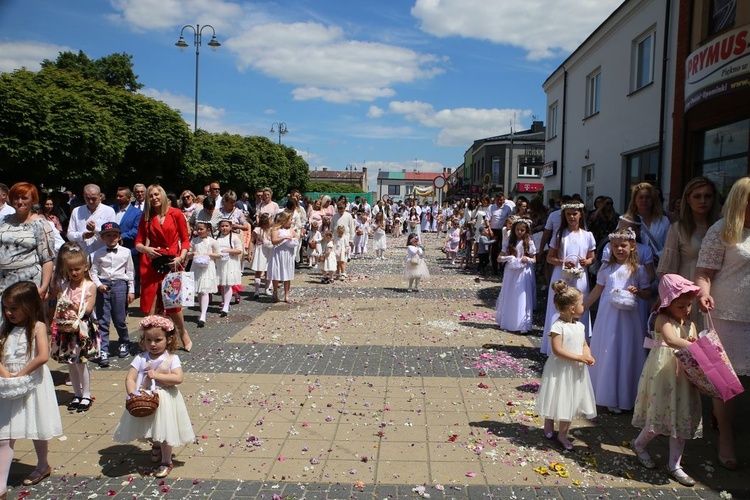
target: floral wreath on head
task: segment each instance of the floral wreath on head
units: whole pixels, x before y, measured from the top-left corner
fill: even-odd
[[[161,329],[167,332],[172,332],[175,328],[172,320],[166,317],[162,316],[155,315],[151,315],[144,318],[140,321],[139,326],[142,331],[144,331],[147,329],[156,327]]]
[[[561,211],[563,211],[567,209],[582,209],[586,206],[582,203],[569,203],[561,205]]]
[[[619,217],[619,220],[638,226],[642,225],[641,221],[634,220],[628,217],[627,214],[624,214]]]
[[[608,234],[608,237],[610,240],[615,239],[632,240],[636,240],[636,234],[632,228],[629,227],[624,229],[625,233],[621,233],[617,232]]]
[[[514,225],[518,223],[524,223],[530,231],[531,227],[532,221],[527,218],[523,217],[520,217],[516,216],[512,222],[513,226]]]

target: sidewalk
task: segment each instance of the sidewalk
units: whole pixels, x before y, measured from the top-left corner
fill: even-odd
[[[544,359],[539,353],[540,332],[525,336],[502,332],[494,324],[494,305],[501,282],[454,270],[439,251],[438,240],[429,235],[426,244],[431,275],[420,293],[406,293],[402,274],[406,251],[401,247],[388,249],[386,261],[355,259],[348,268],[349,280],[321,286],[317,272],[299,271],[292,287],[293,304],[271,304],[269,296],[253,302],[246,293],[227,318],[218,318],[219,304],[212,305],[205,329],[196,329],[197,311],[185,312],[194,345],[193,353],[178,352],[187,372],[180,390],[185,397],[197,437],[195,444],[176,449],[173,474],[163,481],[148,476],[152,468],[146,443],[122,445],[112,442],[112,432],[123,410],[125,371],[130,360],[113,358],[110,369],[92,369],[94,405],[87,414],[69,414],[64,408],[73,395],[64,384],[65,368],[51,362],[65,434],[49,443],[53,476],[35,487],[23,488],[20,483],[36,464],[31,441],[17,441],[9,498],[66,498],[125,497],[310,499],[383,498],[621,498],[639,497],[720,498],[723,490],[738,498],[750,498],[750,451],[740,446],[740,471],[728,472],[716,464],[716,432],[707,425],[703,439],[688,443],[683,461],[686,471],[700,483],[688,489],[671,480],[665,470],[669,446],[659,437],[651,451],[660,468],[648,472],[638,465],[627,444],[637,433],[628,415],[601,414],[594,422],[573,422],[576,450],[570,453],[543,437],[533,404]],[[738,443],[748,443],[749,431],[739,428]],[[746,396],[742,401],[740,414],[750,415]],[[129,318],[135,336],[139,317]]]

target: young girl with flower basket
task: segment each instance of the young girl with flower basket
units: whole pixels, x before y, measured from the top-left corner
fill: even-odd
[[[172,448],[192,442],[195,438],[189,415],[182,396],[177,386],[183,381],[183,372],[179,358],[175,353],[178,342],[174,325],[170,319],[160,316],[146,316],[140,323],[140,328],[143,333],[140,344],[145,351],[134,358],[126,376],[126,408],[115,430],[113,438],[116,442],[127,443],[137,439],[148,439],[152,441],[151,460],[160,464],[154,475],[159,478],[167,477],[173,469]],[[130,400],[138,398],[155,400],[158,404],[152,414],[144,416],[135,416],[129,411],[128,404]]]

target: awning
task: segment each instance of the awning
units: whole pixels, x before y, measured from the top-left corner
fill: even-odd
[[[544,189],[544,183],[517,183],[514,190],[515,192],[526,193],[536,193]]]

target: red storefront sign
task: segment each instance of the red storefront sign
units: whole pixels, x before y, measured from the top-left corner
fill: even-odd
[[[543,190],[544,184],[542,183],[517,183],[515,186],[515,191],[523,193],[536,193],[539,191]]]

